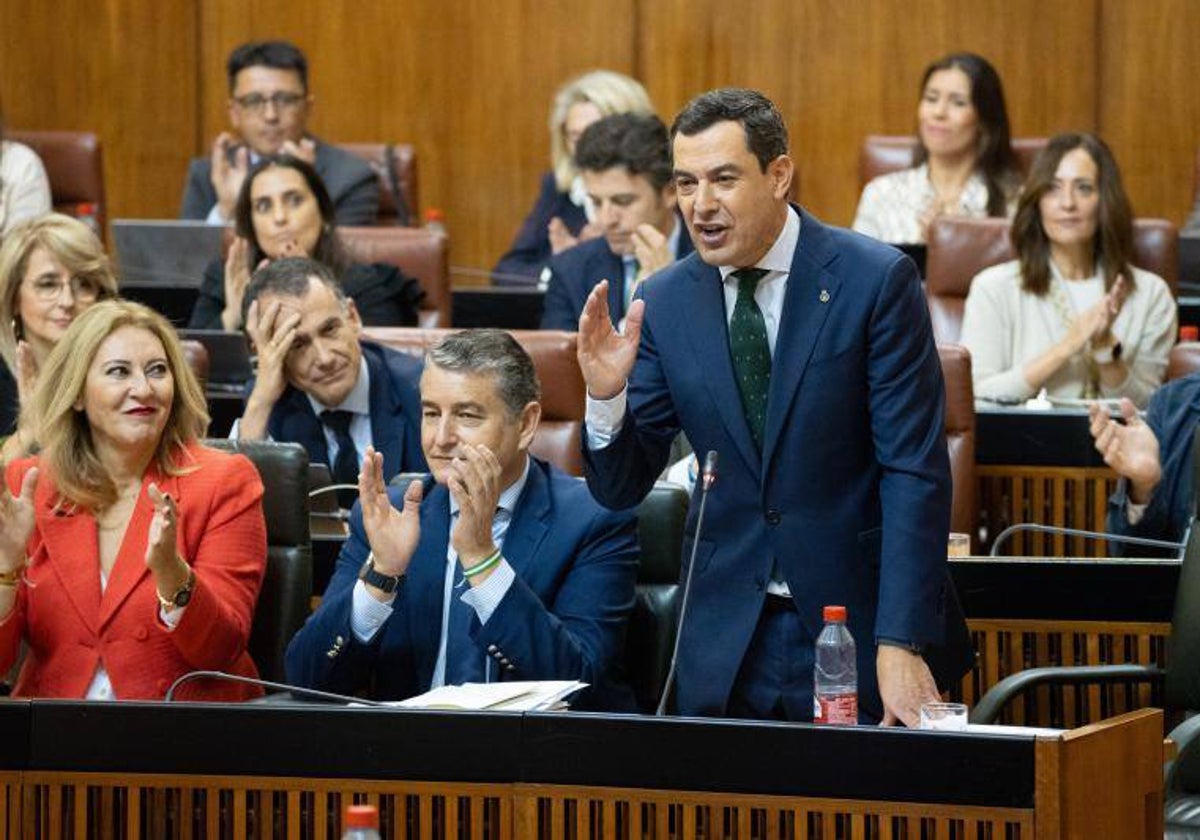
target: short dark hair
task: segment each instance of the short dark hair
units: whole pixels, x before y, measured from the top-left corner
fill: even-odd
[[[313,166],[303,159],[287,154],[267,155],[251,168],[240,189],[234,212],[235,229],[238,235],[246,239],[251,245],[248,256],[251,270],[267,257],[258,240],[254,229],[251,196],[252,185],[261,173],[275,167],[293,169],[301,174],[317,202],[322,220],[322,229],[311,256],[330,267],[339,275],[343,274],[350,262],[340,245],[336,233],[336,208],[322,179]]]
[[[656,190],[661,190],[672,180],[672,169],[670,145],[665,124],[656,116],[627,113],[608,116],[593,123],[584,131],[576,145],[575,164],[582,171],[601,172],[618,167],[624,167],[631,176],[645,176]]]
[[[303,297],[310,289],[310,282],[314,280],[328,287],[340,302],[344,302],[348,299],[341,285],[330,268],[317,260],[305,257],[289,257],[274,260],[254,272],[244,297],[242,309],[242,320],[245,325],[250,305],[261,296],[268,293],[295,298]]]
[[[769,164],[779,156],[787,154],[789,145],[787,129],[781,114],[773,102],[760,92],[751,89],[730,87],[712,90],[693,98],[677,116],[671,128],[670,137],[672,142],[677,135],[693,136],[722,121],[736,121],[741,125],[746,136],[747,146],[760,163],[761,170],[765,172]]]
[[[1009,197],[1015,192],[1019,182],[1019,165],[1011,144],[1010,129],[1001,79],[994,67],[982,56],[967,52],[948,54],[930,64],[924,71],[918,93],[920,100],[932,74],[943,70],[958,69],[969,78],[971,102],[978,116],[979,139],[977,148],[976,169],[981,174],[988,191],[988,216],[1006,216]],[[918,142],[914,152],[913,165],[918,166],[928,161],[928,151],[921,140],[918,131]]]
[[[1129,289],[1135,288],[1130,264],[1133,248],[1133,210],[1123,187],[1118,165],[1107,145],[1097,136],[1085,133],[1066,133],[1054,136],[1036,158],[1021,193],[1011,229],[1012,244],[1019,258],[1023,290],[1041,297],[1048,292],[1051,280],[1050,257],[1050,242],[1045,232],[1040,213],[1040,199],[1052,188],[1058,167],[1063,157],[1074,149],[1083,149],[1095,162],[1098,172],[1099,216],[1093,243],[1093,254],[1097,268],[1104,271],[1104,288],[1108,291],[1122,274]]]
[[[444,370],[495,377],[498,391],[512,418],[518,418],[527,404],[541,400],[541,389],[531,357],[512,335],[500,329],[474,329],[452,333],[428,349],[425,361]]]
[[[263,66],[275,69],[293,71],[298,73],[304,92],[308,90],[307,61],[303,53],[291,42],[279,40],[244,43],[232,51],[227,61],[227,72],[229,91],[234,91],[237,74],[250,67]]]

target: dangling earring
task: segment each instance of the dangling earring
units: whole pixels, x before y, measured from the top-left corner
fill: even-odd
[[[23,324],[18,316],[13,316],[11,324],[15,340],[23,340]]]

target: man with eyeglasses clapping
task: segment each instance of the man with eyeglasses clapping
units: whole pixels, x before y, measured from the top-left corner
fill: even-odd
[[[261,157],[281,153],[293,154],[313,164],[334,202],[337,222],[342,225],[372,224],[376,218],[379,199],[377,179],[367,163],[349,153],[315,139],[306,133],[307,119],[315,101],[308,87],[306,58],[296,46],[283,40],[245,43],[234,50],[226,63],[230,95],[227,106],[232,132],[222,132],[215,140],[209,157],[191,160],[180,217],[208,221],[216,225],[231,222],[238,195],[250,167]]]

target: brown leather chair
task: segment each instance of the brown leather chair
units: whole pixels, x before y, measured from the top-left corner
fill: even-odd
[[[7,139],[24,144],[35,151],[44,164],[50,185],[54,209],[58,212],[77,217],[92,215],[103,239],[106,208],[101,144],[96,134],[88,132],[50,131],[22,131],[12,130],[5,133]],[[92,205],[90,212],[86,205]]]
[[[209,356],[206,348],[201,342],[193,340],[182,340],[181,345],[186,362],[198,381],[202,390],[206,388],[209,372]]]
[[[542,389],[542,419],[531,448],[532,453],[554,464],[569,474],[582,475],[581,435],[585,404],[585,386],[576,358],[576,334],[572,332],[529,330],[509,331],[532,358]],[[417,356],[453,330],[439,329],[369,327],[364,329],[364,338]]]
[[[911,167],[917,140],[915,135],[869,135],[864,139],[860,155],[859,168],[860,190],[871,180],[878,176]],[[1031,138],[1012,138],[1012,147],[1017,157],[1022,176],[1028,173],[1036,156],[1047,145],[1047,138],[1035,137]]]
[[[400,225],[414,227],[421,225],[418,191],[416,155],[413,146],[406,144],[358,143],[342,143],[335,146],[364,160],[372,169],[378,178],[380,198],[377,223],[381,225]],[[400,207],[398,201],[404,202]]]
[[[1168,381],[1182,377],[1200,370],[1200,342],[1181,342],[1171,349],[1166,375],[1166,381]]]
[[[451,294],[449,276],[449,250],[448,239],[444,234],[422,228],[378,227],[342,227],[337,230],[341,241],[354,261],[366,263],[382,262],[396,266],[419,281],[425,294],[419,315],[419,326],[427,328],[449,327],[451,320]]]
[[[927,239],[926,276],[926,295],[936,342],[955,343],[960,339],[963,309],[971,281],[982,269],[1016,258],[1010,239],[1010,221],[997,218],[975,219],[939,216],[931,225]],[[1178,236],[1174,225],[1163,219],[1135,219],[1132,264],[1162,276],[1174,294],[1178,276]]]
[[[953,483],[951,531],[969,534],[974,544],[978,523],[978,510],[976,500],[975,452],[976,426],[970,355],[966,348],[956,344],[938,344],[938,349],[945,385],[945,430]]]

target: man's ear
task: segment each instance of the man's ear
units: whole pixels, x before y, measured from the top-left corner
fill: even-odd
[[[357,334],[361,333],[363,324],[353,299],[348,297],[346,300],[346,312],[348,321]]]
[[[773,194],[776,199],[784,199],[789,195],[795,172],[794,163],[788,154],[778,156],[768,164],[766,173],[773,183]]]
[[[523,452],[528,452],[539,424],[542,410],[539,402],[531,401],[525,405],[521,412],[520,421],[519,449]]]

